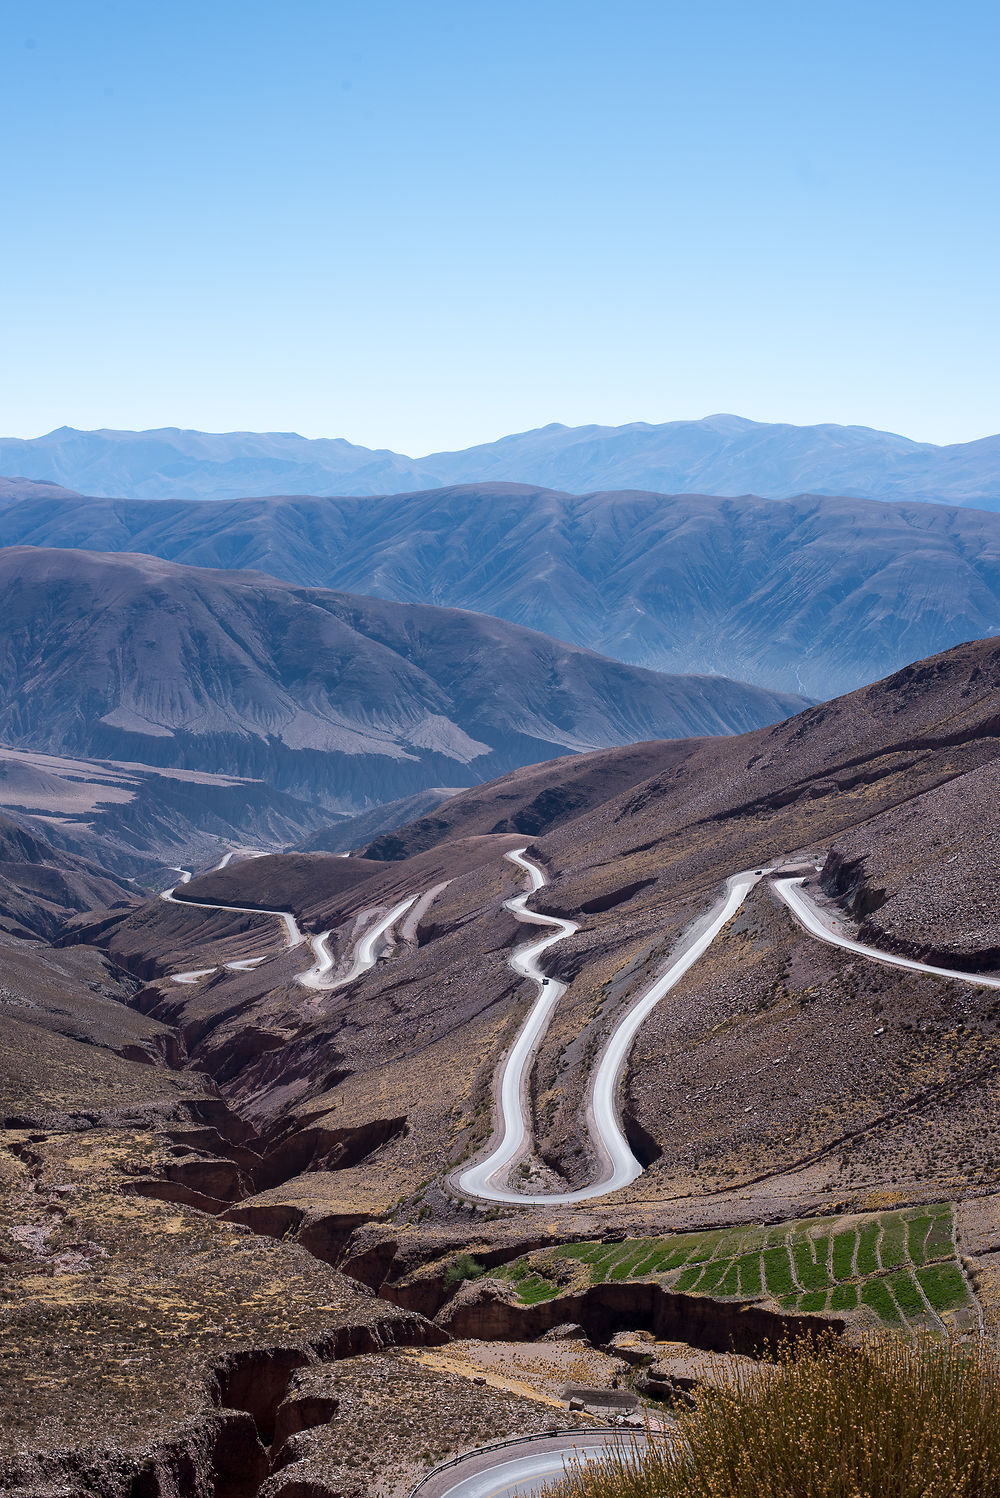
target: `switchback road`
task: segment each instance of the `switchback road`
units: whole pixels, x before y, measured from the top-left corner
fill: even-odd
[[[461,1171],[455,1178],[459,1190],[483,1200],[530,1206],[571,1205],[615,1192],[638,1178],[643,1168],[630,1146],[619,1121],[617,1097],[621,1076],[637,1032],[652,1010],[703,954],[763,876],[777,872],[781,863],[730,876],[722,900],[688,932],[665,972],[644,991],[616,1024],[594,1070],[585,1115],[602,1171],[598,1181],[576,1191],[545,1194],[514,1191],[508,1183],[512,1166],[530,1152],[532,1135],[529,1113],[529,1082],[531,1066],[554,1009],[567,986],[546,976],[537,963],[543,951],[579,930],[578,923],[528,910],[525,902],[547,883],[544,873],[520,848],[505,855],[528,873],[530,889],[504,904],[519,920],[551,927],[549,935],[515,950],[507,965],[537,985],[537,998],[511,1050],[499,1069],[496,1092],[497,1120],[493,1144],[485,1158]],[[998,989],[1000,978],[943,968],[869,947],[842,933],[838,921],[816,905],[803,890],[803,877],[774,878],[773,888],[800,925],[814,937],[872,960],[912,971]]]
[[[773,881],[774,890],[804,929],[817,939],[856,953],[870,960],[913,971],[987,987],[1000,988],[1000,978],[939,967],[880,950],[861,943],[846,935],[841,929],[838,921],[811,900],[802,887],[804,882],[801,877],[793,878],[778,878]]]
[[[329,978],[335,962],[328,948],[329,930],[311,937],[309,941],[315,961],[311,967],[295,975],[298,982],[315,989],[330,990],[349,984],[377,963],[379,944],[399,919],[420,899],[425,908],[431,902],[425,897],[412,896],[396,905],[359,938],[356,944],[351,969],[340,979]],[[283,923],[286,938],[285,949],[291,950],[307,940],[291,911],[204,902],[177,897],[176,889],[191,881],[191,871],[176,868],[181,877],[174,887],[162,892],[161,898],[175,905],[229,912],[273,916]],[[217,966],[173,975],[172,981],[183,984],[193,984],[217,971]],[[224,965],[231,971],[248,971],[265,959],[257,956],[228,962]],[[216,868],[221,869],[227,866],[234,854],[228,853]],[[442,884],[427,893],[431,897],[446,886]],[[263,856],[251,853],[249,857]]]
[[[537,983],[538,996],[512,1049],[501,1068],[499,1088],[499,1141],[485,1158],[457,1175],[459,1189],[484,1200],[527,1205],[570,1205],[618,1190],[634,1181],[644,1170],[631,1148],[619,1122],[616,1101],[621,1072],[636,1033],[651,1010],[701,956],[765,871],[748,871],[731,877],[721,902],[688,933],[668,969],[645,990],[617,1024],[599,1060],[590,1091],[586,1116],[596,1148],[606,1167],[599,1181],[573,1192],[533,1195],[514,1191],[505,1182],[512,1165],[530,1149],[531,1131],[527,1108],[530,1067],[554,1007],[567,986],[545,976],[536,961],[543,951],[580,929],[575,922],[526,910],[524,902],[546,884],[544,872],[526,857],[526,848],[505,855],[529,873],[530,890],[504,903],[519,920],[553,927],[548,936],[515,950],[507,963],[515,972]]]

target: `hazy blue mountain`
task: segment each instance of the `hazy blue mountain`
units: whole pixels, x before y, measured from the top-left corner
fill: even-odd
[[[419,462],[437,474],[439,483],[503,480],[543,485],[578,493],[635,488],[670,493],[692,492],[730,497],[748,494],[784,498],[807,492],[835,496],[925,500],[994,507],[1000,504],[1000,435],[970,443],[939,447],[864,427],[832,425],[801,426],[756,423],[733,415],[716,415],[697,421],[570,428],[556,424],[460,452],[432,454]]]
[[[454,484],[493,481],[527,483],[576,493],[631,488],[671,493],[696,492],[732,497],[750,493],[781,498],[805,492],[889,499],[915,499],[1000,508],[1000,436],[940,447],[859,426],[762,424],[727,414],[695,421],[572,428],[555,424],[458,452],[435,453],[419,459],[357,446],[341,439],[307,439],[292,433],[204,433],[168,428],[146,432],[58,430],[36,440],[0,439],[0,472],[60,484],[93,495],[144,498],[221,499],[303,493],[369,495]]]
[[[244,433],[208,434],[171,428],[139,432],[104,430],[86,432],[64,427],[35,440],[0,439],[0,472],[65,485],[73,490],[101,496],[120,495],[148,499],[176,497],[217,499],[282,492],[331,492],[372,494],[437,483],[432,473],[408,458],[385,450],[375,451],[338,439],[307,439],[291,433]]]
[[[578,497],[522,486],[485,484],[377,499],[272,499],[222,503],[65,500],[23,501],[0,510],[0,544],[144,552],[200,567],[260,569],[299,585],[339,589],[407,602],[444,604],[492,614],[638,665],[678,672],[713,672],[821,699],[836,695],[963,640],[1000,632],[1000,514],[938,506],[808,497],[782,501],[623,493]]]
[[[338,812],[350,813],[427,788],[478,784],[512,768],[569,752],[646,740],[740,731],[784,718],[804,705],[802,699],[715,677],[668,676],[623,664],[510,623],[466,611],[398,603],[294,586],[260,574],[195,569],[147,556],[17,547],[0,551],[0,743],[21,749],[252,777]]]

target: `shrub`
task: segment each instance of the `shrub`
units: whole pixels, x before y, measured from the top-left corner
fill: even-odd
[[[443,1284],[446,1289],[452,1288],[461,1282],[477,1278],[485,1274],[485,1268],[471,1255],[467,1253],[461,1253],[450,1262],[443,1275]]]
[[[884,1335],[853,1348],[828,1332],[817,1340],[781,1348],[775,1368],[733,1372],[721,1388],[702,1390],[693,1410],[680,1412],[673,1435],[650,1434],[647,1445],[623,1445],[593,1463],[572,1463],[565,1478],[542,1490],[552,1498],[1000,1498],[1000,1368],[994,1348],[981,1340],[971,1344],[922,1340],[912,1344]]]

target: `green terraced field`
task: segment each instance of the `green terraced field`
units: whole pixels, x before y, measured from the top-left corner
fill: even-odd
[[[895,1329],[929,1328],[940,1333],[952,1324],[969,1321],[974,1305],[955,1251],[953,1207],[947,1203],[851,1217],[802,1219],[769,1226],[706,1231],[613,1243],[577,1242],[534,1253],[495,1271],[515,1284],[521,1301],[533,1304],[559,1294],[571,1276],[592,1284],[657,1277],[672,1291],[738,1299],[770,1298],[784,1309],[802,1313],[859,1314],[869,1322]]]

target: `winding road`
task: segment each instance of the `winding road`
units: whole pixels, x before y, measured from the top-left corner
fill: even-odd
[[[689,930],[666,971],[643,992],[614,1027],[596,1066],[588,1093],[586,1118],[592,1141],[603,1168],[598,1180],[579,1190],[560,1193],[520,1193],[508,1185],[511,1166],[529,1153],[532,1138],[528,1092],[531,1067],[553,1010],[567,986],[544,975],[537,961],[545,950],[579,930],[577,923],[527,910],[526,901],[547,883],[543,870],[528,859],[523,848],[505,855],[529,874],[529,889],[504,904],[519,920],[550,927],[549,935],[516,949],[507,963],[515,972],[536,982],[537,998],[509,1054],[501,1065],[496,1086],[497,1120],[493,1146],[487,1156],[455,1175],[455,1184],[464,1194],[492,1202],[538,1206],[571,1205],[615,1192],[637,1179],[643,1170],[621,1127],[616,1104],[620,1080],[635,1035],[652,1010],[704,953],[762,877],[779,872],[781,863],[730,876],[721,901]],[[774,878],[772,888],[804,930],[818,939],[890,966],[987,987],[1000,989],[1000,978],[938,967],[868,947],[838,930],[839,923],[811,900],[803,889],[804,876]]]
[[[485,1449],[473,1452],[446,1467],[431,1473],[411,1490],[410,1498],[516,1498],[525,1498],[538,1492],[540,1485],[563,1476],[566,1459],[575,1455],[587,1462],[599,1457],[612,1445],[621,1443],[621,1435],[608,1431],[582,1432],[541,1437],[502,1449]],[[641,1433],[633,1439],[641,1441],[646,1438]]]
[[[766,870],[749,871],[730,877],[722,901],[687,933],[683,946],[666,971],[645,990],[617,1024],[599,1060],[589,1092],[586,1117],[595,1148],[605,1167],[599,1180],[573,1192],[532,1194],[513,1191],[505,1182],[512,1165],[530,1149],[531,1130],[528,1118],[528,1085],[532,1062],[554,1007],[567,986],[544,975],[536,960],[545,950],[579,929],[578,923],[526,910],[525,902],[547,883],[543,870],[528,859],[524,848],[509,852],[506,857],[529,873],[529,890],[504,904],[520,920],[553,928],[548,936],[516,949],[507,963],[515,972],[536,982],[539,994],[501,1070],[498,1091],[501,1138],[488,1155],[456,1176],[458,1189],[484,1200],[523,1205],[570,1205],[614,1192],[634,1181],[643,1171],[620,1125],[616,1104],[619,1080],[635,1034],[651,1010],[701,956]]]
[[[1000,988],[1000,978],[935,966],[870,947],[847,936],[838,928],[839,922],[809,899],[802,887],[804,880],[800,877],[774,879],[772,887],[802,927],[810,934],[820,940],[884,964],[989,988]]]
[[[161,898],[170,903],[188,907],[272,916],[282,920],[286,934],[286,951],[302,944],[305,938],[292,913],[286,910],[267,909],[197,901],[184,898],[178,899],[175,893],[180,884],[190,882],[191,875],[189,871],[180,870],[182,877],[174,887],[161,893]]]
[[[618,1116],[617,1099],[622,1072],[637,1032],[652,1010],[696,963],[763,877],[773,874],[772,889],[805,931],[815,938],[885,965],[1000,990],[1000,978],[944,968],[869,947],[843,932],[838,921],[806,895],[803,876],[780,875],[781,863],[731,875],[717,904],[688,930],[665,972],[654,979],[616,1023],[593,1071],[586,1102],[586,1121],[601,1168],[600,1178],[584,1188],[560,1193],[520,1193],[509,1186],[511,1168],[530,1153],[532,1142],[529,1100],[530,1071],[554,1010],[568,987],[545,973],[538,962],[545,952],[580,929],[579,922],[531,911],[526,902],[548,883],[544,872],[521,847],[504,855],[527,875],[528,888],[503,904],[522,923],[547,928],[545,934],[515,949],[507,961],[512,971],[536,984],[536,999],[495,1079],[496,1125],[492,1145],[485,1157],[457,1173],[453,1183],[466,1195],[490,1202],[527,1206],[565,1206],[601,1197],[626,1187],[640,1176],[644,1168],[631,1149]],[[421,894],[408,897],[386,912],[357,940],[349,972],[337,979],[330,978],[335,962],[328,945],[331,930],[309,937],[314,964],[295,976],[306,987],[328,991],[351,983],[377,963],[380,941],[410,912],[401,935],[413,940],[416,922],[448,881]],[[175,891],[191,879],[190,871],[178,868],[179,881],[160,896],[170,903],[208,909],[273,916],[284,923],[287,951],[307,940],[291,911],[199,902],[177,897]],[[208,968],[173,975],[174,983],[196,983],[218,969]],[[265,958],[251,957],[226,963],[230,971],[248,971]],[[230,852],[217,867],[224,868],[233,856]]]
[[[377,963],[379,942],[403,915],[419,902],[423,909],[446,884],[440,884],[423,896],[412,896],[399,903],[377,921],[356,943],[351,969],[344,977],[331,980],[329,976],[335,964],[328,946],[331,930],[312,936],[309,942],[315,960],[309,968],[295,975],[296,981],[310,988],[329,991],[352,982]],[[181,906],[229,912],[273,916],[282,921],[285,932],[285,950],[293,950],[307,939],[291,911],[205,902],[176,897],[176,890],[192,878],[191,871],[174,866],[181,877],[173,887],[161,893],[162,900]],[[194,984],[218,970],[217,966],[174,974],[171,981],[181,984]],[[267,958],[256,956],[225,963],[226,970],[236,972],[250,971]],[[226,854],[212,872],[225,868],[238,850]],[[265,856],[254,852],[244,855],[250,858]]]
[[[417,900],[418,896],[413,896],[396,905],[361,937],[356,945],[352,966],[344,977],[331,981],[328,976],[332,969],[334,960],[326,943],[333,931],[329,930],[311,938],[311,945],[316,961],[312,968],[297,976],[298,981],[307,986],[319,989],[332,990],[352,982],[363,973],[371,969],[376,964],[378,943]]]

